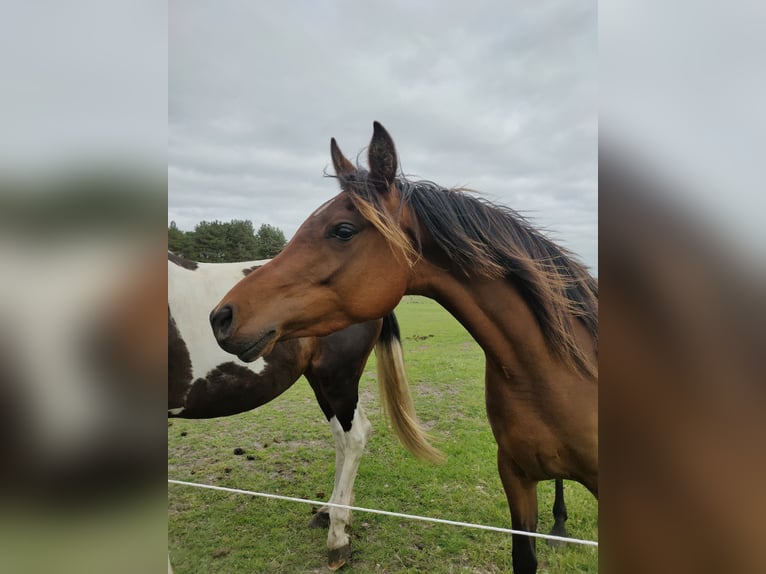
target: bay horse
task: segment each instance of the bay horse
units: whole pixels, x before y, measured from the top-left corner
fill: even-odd
[[[196,263],[168,253],[168,416],[194,419],[227,416],[247,411],[267,403],[287,390],[303,375],[307,379],[330,426],[336,449],[335,480],[330,502],[345,505],[352,504],[353,488],[360,460],[371,433],[371,426],[358,401],[359,381],[371,351],[375,348],[380,367],[378,376],[390,388],[408,389],[403,365],[398,324],[394,314],[353,325],[324,337],[309,336],[278,343],[255,362],[246,363],[221,350],[209,330],[207,310],[235,283],[265,261],[238,263]],[[328,540],[329,567],[334,570],[342,566],[350,554],[350,541],[346,528],[350,523],[351,511],[327,506],[320,509],[311,522],[312,527],[329,527]],[[421,436],[404,437],[413,452],[425,459],[438,460],[438,452],[425,442]],[[411,404],[408,394],[392,392],[388,411],[395,413]]]
[[[468,330],[485,352],[485,393],[488,418],[498,447],[497,462],[514,529],[535,532],[537,524],[537,482],[546,479],[574,479],[598,497],[597,334],[598,284],[570,252],[552,242],[515,211],[475,197],[460,189],[446,189],[429,181],[411,181],[398,174],[398,161],[393,139],[377,121],[368,150],[369,171],[353,165],[342,153],[335,140],[331,139],[331,159],[342,192],[316,209],[304,222],[281,254],[236,284],[210,312],[210,324],[221,348],[250,362],[271,351],[279,341],[308,336],[322,336],[353,324],[387,316],[406,293],[426,296],[439,302]],[[512,563],[516,574],[536,573],[537,563],[534,538],[515,533],[512,538]]]

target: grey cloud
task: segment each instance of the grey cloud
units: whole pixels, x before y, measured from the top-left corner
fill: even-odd
[[[355,157],[370,140],[372,120],[381,121],[395,138],[404,172],[448,186],[466,185],[520,211],[530,213],[597,270],[597,22],[595,2],[522,3],[452,2],[396,3],[331,2],[267,4],[198,2],[170,4],[169,90],[169,218],[188,228],[201,219],[246,217],[280,226],[289,236],[314,207],[337,191],[333,181],[322,178],[329,161],[329,138],[335,136],[348,157]]]

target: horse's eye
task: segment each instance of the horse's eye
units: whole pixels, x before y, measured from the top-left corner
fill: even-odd
[[[334,238],[338,239],[342,241],[349,241],[357,232],[356,228],[352,225],[347,223],[342,223],[335,226],[331,229],[330,236]]]

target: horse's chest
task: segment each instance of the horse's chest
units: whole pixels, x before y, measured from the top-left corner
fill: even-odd
[[[566,446],[553,429],[543,423],[540,419],[522,416],[500,425],[493,425],[493,431],[500,450],[509,455],[528,478],[538,480],[555,476],[564,476],[568,474],[567,469],[571,466]]]
[[[554,476],[563,476],[568,474],[567,469],[571,466],[568,454],[569,451],[557,426],[551,424],[546,413],[541,411],[537,402],[529,397],[506,396],[498,397],[487,394],[487,414],[496,441],[500,450],[513,459],[517,467],[530,479],[537,480]]]

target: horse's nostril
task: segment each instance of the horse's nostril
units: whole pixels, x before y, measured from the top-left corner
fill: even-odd
[[[231,334],[233,330],[234,318],[234,312],[232,307],[227,304],[210,314],[210,322],[215,336],[218,341],[222,341],[228,338]]]

